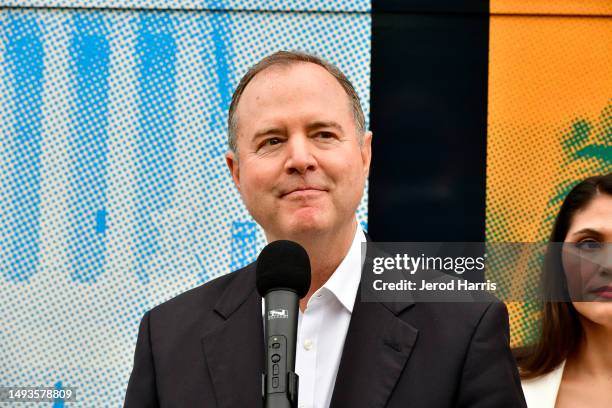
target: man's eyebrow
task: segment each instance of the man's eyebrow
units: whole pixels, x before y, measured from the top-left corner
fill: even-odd
[[[282,128],[277,126],[270,126],[272,127],[267,127],[257,131],[253,136],[252,139],[255,140],[262,137],[273,134],[277,135],[286,133],[284,132],[286,131]]]
[[[311,131],[316,129],[325,128],[334,128],[338,130],[339,131],[343,131],[343,129],[341,125],[336,122],[332,121],[318,121],[310,123],[306,126],[307,130]]]

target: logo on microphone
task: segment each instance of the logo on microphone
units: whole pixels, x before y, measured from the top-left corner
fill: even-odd
[[[268,312],[268,320],[277,319],[287,319],[288,317],[288,311],[284,309],[273,309]]]

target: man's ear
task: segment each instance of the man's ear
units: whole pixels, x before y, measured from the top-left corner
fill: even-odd
[[[371,131],[367,131],[364,135],[363,143],[361,147],[361,152],[362,160],[364,167],[365,175],[366,179],[369,175],[369,172],[371,160],[371,146],[373,134]]]
[[[225,155],[226,163],[230,171],[233,181],[240,193],[240,179],[238,158],[236,152],[229,150]]]

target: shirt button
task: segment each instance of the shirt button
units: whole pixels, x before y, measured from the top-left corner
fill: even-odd
[[[306,339],[303,344],[303,345],[306,350],[310,350],[312,348],[313,344],[313,343],[310,339]]]

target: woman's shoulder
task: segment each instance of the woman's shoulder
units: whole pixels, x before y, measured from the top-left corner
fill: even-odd
[[[521,381],[521,383],[527,404],[527,408],[554,408],[565,364],[564,360],[556,369],[547,374],[531,379]]]

